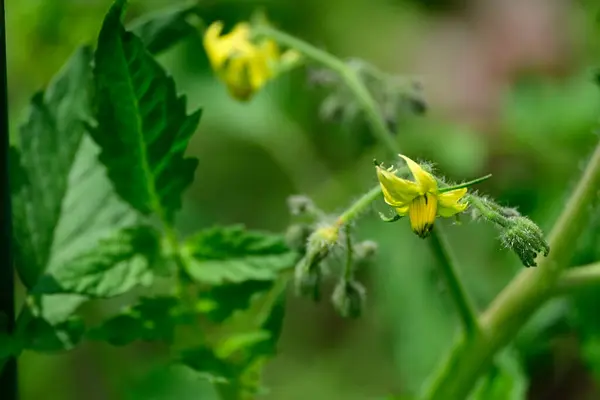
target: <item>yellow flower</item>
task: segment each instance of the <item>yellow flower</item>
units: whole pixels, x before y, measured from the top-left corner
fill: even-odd
[[[467,193],[467,188],[461,188],[440,193],[437,183],[434,177],[423,169],[416,162],[405,156],[399,155],[404,159],[414,178],[414,181],[405,180],[395,175],[396,171],[391,168],[387,169],[377,166],[377,173],[386,204],[395,208],[397,213],[401,216],[409,215],[411,226],[414,232],[419,236],[423,238],[427,237],[432,229],[436,216],[449,217],[466,210],[467,204],[458,202]]]
[[[251,40],[251,32],[249,23],[238,23],[231,32],[221,35],[223,24],[220,20],[211,24],[205,32],[203,42],[207,55],[213,69],[226,84],[231,95],[238,100],[246,101],[257,91],[276,75],[278,65],[283,61],[287,62],[297,56],[296,52],[288,51],[281,56],[278,46],[274,41],[265,39],[255,43]]]

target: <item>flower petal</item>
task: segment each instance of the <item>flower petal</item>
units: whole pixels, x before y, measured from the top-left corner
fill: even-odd
[[[219,68],[223,63],[227,57],[227,50],[220,46],[221,40],[220,35],[223,28],[223,23],[220,21],[215,21],[206,30],[203,38],[203,42],[208,58],[214,69]]]
[[[398,215],[400,216],[404,216],[408,214],[409,212],[409,205],[407,205],[400,207],[396,207],[395,209]]]
[[[419,188],[416,183],[400,178],[390,171],[378,166],[376,168],[378,179],[380,183],[384,197],[386,203],[393,207],[403,207],[409,204],[415,197],[419,196]]]
[[[398,155],[403,158],[411,172],[414,177],[417,184],[420,188],[421,193],[419,194],[424,194],[428,192],[435,192],[437,189],[437,183],[434,177],[422,168],[419,164],[415,162],[411,159],[401,154]]]
[[[439,202],[438,207],[438,215],[445,217],[449,217],[454,215],[465,210],[467,206],[467,203],[460,203],[459,201],[467,192],[467,187],[458,189],[439,194],[438,197]]]

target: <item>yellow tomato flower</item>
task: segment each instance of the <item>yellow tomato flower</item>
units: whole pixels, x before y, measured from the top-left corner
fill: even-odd
[[[297,56],[296,52],[288,51],[281,55],[278,46],[274,41],[265,39],[255,43],[251,40],[251,32],[249,23],[238,23],[231,32],[221,35],[223,24],[220,20],[211,24],[205,32],[203,42],[207,55],[213,69],[224,82],[233,97],[242,101],[246,101],[257,91],[276,75],[278,64],[282,61],[287,61]]]
[[[393,167],[388,169],[377,166],[377,174],[386,203],[395,208],[399,216],[409,215],[411,227],[416,234],[423,238],[427,237],[432,229],[436,216],[449,217],[466,210],[467,204],[458,201],[467,193],[467,188],[461,188],[440,193],[435,178],[421,167],[418,163],[403,155],[398,155],[404,159],[414,178],[414,182],[396,176]]]

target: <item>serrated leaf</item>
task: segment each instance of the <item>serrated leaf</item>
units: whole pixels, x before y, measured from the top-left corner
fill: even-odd
[[[142,297],[135,306],[126,309],[121,313],[106,321],[100,326],[89,331],[88,338],[94,340],[105,341],[116,346],[125,345],[137,340],[150,341],[161,341],[172,342],[175,328],[179,324],[185,324],[193,322],[194,315],[180,311],[178,298],[163,296],[161,297]]]
[[[125,293],[137,285],[150,282],[152,278],[152,267],[160,252],[160,243],[156,232],[148,226],[140,226],[125,229],[99,242],[97,247],[72,259],[59,269],[43,276],[32,290],[32,294],[50,294],[69,293],[80,294],[92,297],[111,297]]]
[[[241,225],[223,228],[214,228],[203,231],[189,238],[182,249],[187,270],[191,277],[198,281],[213,284],[221,284],[229,282],[239,283],[248,280],[272,280],[276,278],[279,272],[292,268],[297,260],[297,254],[291,251],[286,245],[282,236],[259,232],[246,231]]]
[[[30,289],[48,265],[54,240],[56,226],[61,218],[64,200],[68,187],[69,176],[85,131],[82,122],[88,116],[91,50],[88,46],[77,50],[63,68],[51,82],[47,90],[34,95],[29,106],[24,122],[20,125],[17,139],[18,149],[11,150],[11,170],[14,171],[12,193],[15,251],[15,265],[22,281]]]
[[[167,50],[186,38],[199,35],[198,29],[189,22],[189,17],[196,14],[198,8],[196,4],[177,6],[155,12],[138,18],[130,23],[131,29],[142,41],[150,53],[157,54]]]
[[[184,153],[200,119],[200,111],[187,116],[185,97],[177,95],[174,82],[148,52],[139,38],[132,33],[125,30],[121,22],[125,0],[116,0],[106,16],[99,35],[95,59],[95,81],[97,104],[97,127],[91,134],[102,150],[100,160],[106,166],[117,193],[126,201],[143,214],[154,214],[166,222],[171,222],[174,214],[181,206],[181,193],[192,181],[198,160],[184,157]]]

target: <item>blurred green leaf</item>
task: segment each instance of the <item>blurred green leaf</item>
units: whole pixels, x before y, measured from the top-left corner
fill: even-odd
[[[223,322],[239,310],[245,310],[249,308],[252,300],[256,295],[264,293],[273,287],[273,283],[269,281],[248,280],[240,283],[215,286],[200,294],[201,299],[209,302],[214,306],[206,314],[212,321],[219,322]]]
[[[101,326],[91,329],[86,337],[93,340],[104,341],[116,346],[125,345],[137,340],[150,341],[159,341],[172,342],[176,326],[193,322],[194,316],[181,310],[179,299],[173,297],[165,296],[161,297],[142,297],[138,303],[104,322]]]
[[[23,341],[23,348],[40,352],[54,352],[72,349],[83,337],[85,331],[85,327],[81,318],[73,316],[58,324],[54,325],[43,319],[39,318],[34,318],[29,321],[24,329],[19,335],[18,339]]]
[[[481,379],[474,392],[469,399],[472,400],[526,400],[528,381],[516,356],[511,352],[505,351],[497,356],[496,363],[485,377]]]
[[[150,282],[152,278],[152,265],[159,256],[160,248],[159,238],[154,230],[147,226],[139,226],[125,229],[99,242],[98,246],[88,252],[78,256],[53,273],[43,275],[31,292],[33,294],[47,294],[70,293],[82,294],[92,297],[110,297],[123,294],[137,285]]]
[[[134,384],[129,386],[123,394],[123,398],[129,400],[195,400],[199,399],[206,400],[217,400],[219,398],[214,388],[206,376],[185,365],[179,364],[158,367],[147,373],[142,377],[135,380]]]
[[[296,262],[297,255],[288,249],[282,236],[262,232],[248,231],[241,226],[218,227],[202,231],[187,240],[182,250],[187,261],[186,265],[189,274],[197,281],[213,284],[222,284],[228,282],[238,283],[247,280],[271,280],[276,278],[279,272],[292,268]]]
[[[130,26],[132,30],[142,41],[150,53],[157,54],[167,50],[186,38],[199,35],[199,30],[189,22],[190,16],[197,15],[197,5],[195,3],[183,6],[180,5],[142,16],[131,22]]]
[[[45,92],[39,92],[33,96],[24,121],[20,127],[17,140],[18,148],[11,151],[12,188],[15,252],[15,265],[22,281],[27,288],[32,288],[49,263],[57,225],[64,212],[64,202],[69,184],[69,177],[85,131],[82,121],[88,116],[90,79],[90,66],[92,51],[88,46],[78,49],[49,85]]]
[[[198,160],[183,157],[190,138],[197,126],[200,118],[199,110],[190,116],[186,115],[186,104],[185,97],[177,95],[174,82],[148,52],[139,38],[132,33],[125,30],[121,22],[125,0],[117,0],[106,15],[98,39],[94,70],[97,104],[97,129],[92,130],[91,134],[102,150],[99,158],[105,166],[118,194],[136,209],[145,214],[153,213],[166,222],[171,222],[175,211],[181,207],[181,193],[192,181]]]

